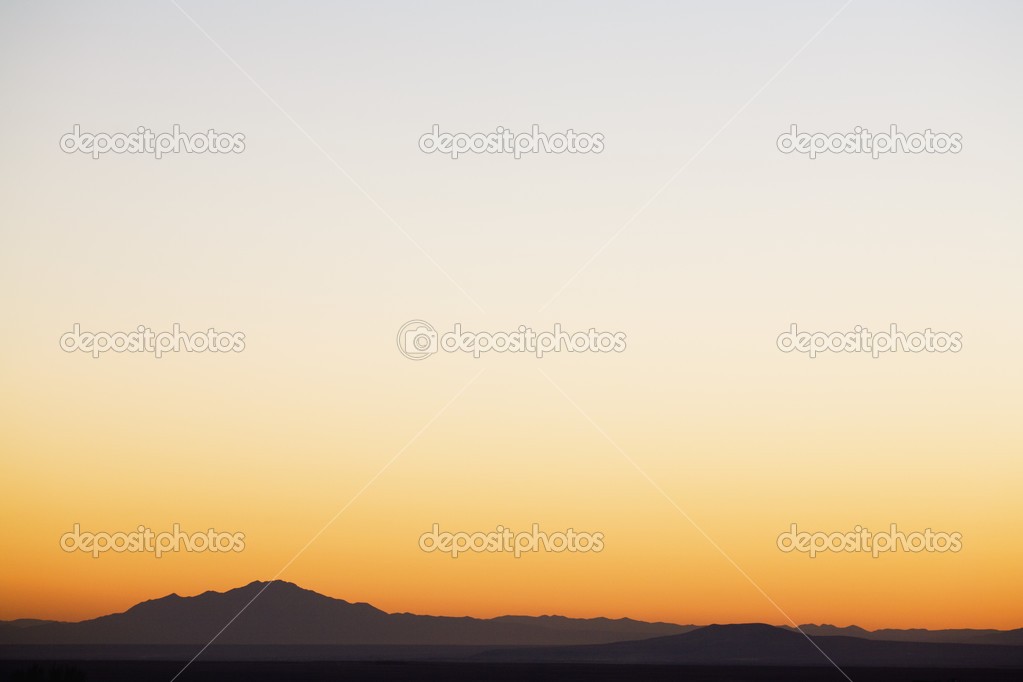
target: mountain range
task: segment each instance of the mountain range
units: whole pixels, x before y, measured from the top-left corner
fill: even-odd
[[[193,597],[171,595],[140,603],[124,612],[75,623],[24,619],[0,623],[0,658],[137,658],[188,659],[233,620],[204,656],[225,660],[438,660],[495,663],[628,663],[689,665],[827,666],[826,655],[839,665],[880,666],[1023,668],[1023,630],[866,630],[855,626],[805,625],[799,629],[761,624],[695,626],[602,618],[580,619],[557,616],[507,616],[489,619],[387,613],[368,604],[334,599],[283,581],[254,582],[222,593],[210,591]]]

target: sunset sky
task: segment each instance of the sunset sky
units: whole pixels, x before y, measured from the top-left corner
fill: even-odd
[[[278,576],[306,588],[391,611],[488,617],[511,613],[622,617],[683,623],[807,622],[882,628],[1023,628],[1023,428],[1021,165],[1023,6],[1010,2],[779,2],[520,5],[515,11],[482,13],[474,3],[215,5],[181,3],[6,3],[0,14],[0,118],[4,147],[0,168],[0,451],[0,618],[88,619],[174,592],[191,595],[273,578],[341,509],[345,510]],[[411,319],[481,331],[591,329],[627,333],[623,353],[438,355],[416,363],[399,354],[394,335]],[[544,130],[601,132],[607,143],[601,154],[471,155],[456,160],[419,151],[417,140],[435,124],[450,132],[527,131],[535,122]],[[809,132],[930,129],[963,135],[959,154],[831,155],[816,159],[779,153],[774,141],[794,123]],[[959,353],[828,354],[815,358],[779,352],[774,340],[794,322],[809,331],[936,329],[963,334]],[[959,553],[803,555],[778,551],[775,539],[793,523],[808,531],[937,530],[963,534]],[[90,155],[63,153],[57,142],[77,124],[92,133],[213,129],[246,135],[243,154]],[[603,532],[605,549],[595,554],[426,554],[417,541],[435,522],[446,531],[530,530]],[[246,334],[241,353],[66,354],[57,342],[76,322],[89,331],[221,330]],[[171,530],[244,532],[243,553],[66,554],[57,542],[76,522],[89,531]]]

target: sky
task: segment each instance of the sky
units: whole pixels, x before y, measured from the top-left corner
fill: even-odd
[[[1023,627],[1023,568],[1021,293],[1021,6],[1012,2],[528,3],[509,9],[467,3],[7,2],[0,12],[0,136],[0,289],[5,313],[0,319],[0,618],[85,619],[171,593],[189,595],[279,577],[328,595],[394,610],[443,615],[561,614],[695,623],[756,622],[940,628]],[[625,352],[402,356],[395,335],[409,319],[478,331],[594,329],[627,334]],[[958,353],[827,354],[780,353],[775,339],[793,323],[808,331],[936,329],[962,334]],[[76,125],[91,133],[212,129],[245,135],[242,154],[91,155],[62,152],[58,141]],[[76,324],[91,332],[212,328],[245,334],[242,353],[101,354],[62,351],[58,340]],[[435,125],[451,133],[542,130],[602,133],[600,154],[470,154],[457,159],[421,152],[418,139]],[[775,141],[794,124],[807,132],[940,131],[962,135],[958,154],[782,155]],[[450,532],[571,528],[604,534],[602,552],[426,554],[418,539],[435,524]],[[168,554],[64,552],[58,540],[76,524],[91,532],[186,529],[245,533],[244,552]],[[899,529],[961,533],[958,553],[781,553],[775,539],[793,523],[810,532]]]

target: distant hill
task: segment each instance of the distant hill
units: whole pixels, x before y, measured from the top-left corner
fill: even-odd
[[[660,664],[717,666],[730,665],[807,667],[830,665],[824,654],[839,666],[860,667],[1023,668],[1023,647],[992,645],[879,641],[834,635],[808,638],[792,630],[763,624],[742,624],[738,625],[712,625],[681,634],[644,640],[582,646],[536,647],[494,650],[475,655],[472,660],[487,662]]]
[[[913,642],[988,644],[1023,646],[1023,628],[1006,631],[987,629],[949,629],[937,630],[915,629],[883,629],[875,631],[869,631],[856,626],[840,627],[829,625],[818,625],[808,624],[799,626],[805,634],[815,636],[847,636],[875,640]],[[783,626],[794,631],[796,629]]]
[[[17,630],[55,622],[53,621],[34,619],[17,619],[10,621],[0,621],[0,632]]]

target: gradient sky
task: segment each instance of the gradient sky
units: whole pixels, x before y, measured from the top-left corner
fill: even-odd
[[[777,73],[842,6],[842,2],[533,3],[506,10],[465,3],[199,3],[180,4],[237,66],[171,3],[7,2],[0,12],[0,131],[0,281],[5,313],[0,319],[0,618],[87,619],[173,592],[185,595],[271,578],[400,451],[399,456],[280,577],[307,588],[392,611],[481,616],[553,613],[694,623],[786,620],[685,517],[693,519],[793,620],[869,627],[1023,627],[1021,293],[1022,6],[1011,2],[851,2],[781,73]],[[395,331],[412,318],[479,330],[595,328],[628,333],[623,354],[405,358],[395,350]],[[855,327],[960,330],[965,345],[959,354],[802,356],[777,352],[774,338],[792,322],[812,331]],[[451,531],[572,527],[606,534],[601,554],[449,557],[421,552],[416,541],[434,522]],[[778,153],[774,140],[794,122],[806,131],[938,130],[963,134],[959,155],[808,158]],[[436,123],[445,131],[578,130],[604,133],[607,149],[600,155],[470,156],[456,161],[419,152],[417,139]],[[247,334],[240,355],[66,355],[57,341],[76,322],[93,331],[214,327]],[[801,556],[777,551],[775,538],[794,522],[807,530],[846,531],[856,526],[962,532],[959,554]],[[57,541],[75,522],[92,531],[213,527],[247,534],[242,554],[90,555],[62,553]],[[90,156],[61,153],[57,141],[77,123],[90,133],[213,129],[246,134],[243,155]],[[540,309],[697,152],[699,156],[550,303]]]

